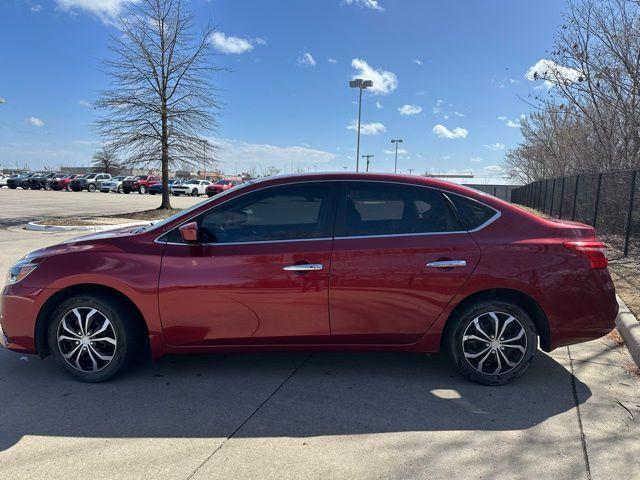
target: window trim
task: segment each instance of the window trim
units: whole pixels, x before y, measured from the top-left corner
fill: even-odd
[[[501,211],[474,198],[459,193],[447,191],[437,187],[398,181],[362,179],[307,179],[309,180],[295,181],[267,186],[227,199],[203,212],[195,214],[154,238],[154,243],[165,245],[184,246],[214,246],[260,244],[273,243],[286,243],[306,241],[317,241],[397,237],[443,235],[469,233],[475,233],[490,225],[501,217]],[[189,244],[182,242],[169,242],[160,240],[163,236],[168,235],[174,230],[215,208],[219,207],[233,200],[249,194],[276,187],[309,183],[319,183],[322,182],[332,182],[336,185],[332,192],[335,211],[332,237],[312,239],[298,239],[254,241],[231,243],[205,243]],[[434,190],[440,193],[449,201],[447,194],[454,194],[479,203],[488,208],[495,211],[494,215],[485,222],[474,229],[445,232],[432,232],[362,236],[335,236],[335,232],[339,214],[338,210],[343,203],[342,199],[348,182],[384,183],[388,184],[412,186]]]

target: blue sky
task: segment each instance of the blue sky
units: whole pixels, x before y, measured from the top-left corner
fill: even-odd
[[[216,64],[229,70],[217,76],[216,86],[224,106],[216,139],[221,145],[221,168],[227,173],[272,165],[287,171],[300,168],[313,171],[354,169],[356,132],[349,127],[357,115],[357,91],[348,88],[348,80],[361,72],[374,79],[374,90],[364,94],[361,154],[374,154],[371,171],[393,171],[392,138],[403,138],[399,167],[404,172],[442,172],[474,170],[479,176],[498,172],[506,150],[520,142],[519,117],[531,110],[524,100],[544,85],[525,79],[528,69],[548,56],[565,6],[560,0],[468,0],[450,1],[412,0],[190,0],[191,6],[202,24],[210,20],[219,33],[211,40],[218,53]],[[90,127],[96,113],[88,106],[107,83],[100,60],[110,58],[109,37],[117,31],[111,24],[124,0],[3,0],[0,4],[2,52],[0,78],[0,166],[28,166],[87,165],[99,144]]]

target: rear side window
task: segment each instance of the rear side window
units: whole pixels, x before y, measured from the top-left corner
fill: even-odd
[[[454,194],[447,193],[447,195],[455,206],[457,215],[468,230],[473,230],[479,227],[491,219],[496,214],[495,210],[474,200]]]
[[[341,223],[338,236],[356,236],[438,233],[464,230],[439,190],[414,186],[369,182],[354,182],[347,185]]]

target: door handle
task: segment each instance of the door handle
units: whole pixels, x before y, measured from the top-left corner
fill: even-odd
[[[444,260],[440,261],[427,262],[426,266],[432,268],[447,268],[466,267],[467,263],[465,260]]]
[[[323,269],[323,264],[306,264],[297,264],[285,266],[284,265],[283,270],[288,271],[302,272],[315,271],[319,271]]]

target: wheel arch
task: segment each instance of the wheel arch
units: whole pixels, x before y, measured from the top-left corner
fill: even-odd
[[[441,348],[445,343],[449,333],[448,329],[452,323],[451,320],[461,311],[470,305],[481,301],[490,300],[506,300],[515,303],[525,310],[533,321],[540,339],[540,346],[545,351],[551,351],[551,334],[548,319],[544,311],[537,301],[529,295],[521,291],[507,288],[496,288],[476,292],[466,297],[458,303],[448,316],[441,338]]]
[[[127,296],[115,288],[98,284],[85,283],[68,286],[58,291],[46,300],[39,312],[37,316],[34,335],[36,348],[38,354],[42,359],[50,354],[47,338],[47,331],[50,319],[56,309],[61,303],[75,295],[86,294],[91,294],[109,296],[116,299],[124,304],[131,309],[134,313],[133,317],[137,325],[144,333],[145,342],[148,342],[148,327],[145,319],[139,307]]]

